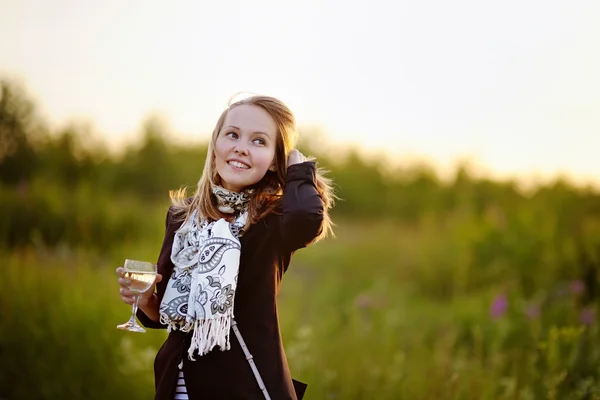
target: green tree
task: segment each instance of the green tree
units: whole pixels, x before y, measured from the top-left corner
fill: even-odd
[[[39,138],[41,127],[36,117],[34,104],[26,96],[24,90],[16,84],[2,79],[0,83],[0,181],[10,185],[26,182],[31,178],[39,164],[34,145],[33,140]]]

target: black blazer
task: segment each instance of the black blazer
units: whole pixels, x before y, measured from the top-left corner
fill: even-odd
[[[280,213],[272,213],[251,227],[241,238],[241,256],[234,310],[236,321],[270,395],[273,400],[293,400],[301,398],[307,385],[292,380],[281,339],[277,311],[277,297],[282,277],[289,265],[292,254],[298,249],[309,245],[322,230],[324,207],[322,200],[316,189],[316,169],[314,161],[291,165],[288,169]],[[183,367],[189,399],[194,400],[257,400],[264,399],[250,367],[234,334],[230,332],[231,350],[222,351],[218,348],[203,356],[195,356],[196,361],[191,361],[186,357],[191,335],[174,330],[168,336],[158,353],[154,362],[156,394],[155,400],[173,400],[179,363],[183,358]],[[158,260],[158,272],[164,276],[156,289],[158,297],[161,301],[174,266],[170,259],[174,235],[181,223],[172,221],[171,215],[167,212],[165,236]],[[151,320],[140,310],[137,315],[143,325],[150,328],[165,328],[165,326]]]

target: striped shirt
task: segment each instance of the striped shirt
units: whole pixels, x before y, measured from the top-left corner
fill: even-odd
[[[179,366],[178,377],[175,392],[174,400],[189,400],[186,387],[185,384],[184,374],[182,368],[182,362]]]

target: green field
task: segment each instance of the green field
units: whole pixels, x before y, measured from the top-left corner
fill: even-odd
[[[441,240],[450,232],[414,231],[393,223],[340,221],[337,228],[338,236],[296,253],[280,294],[282,331],[293,376],[310,384],[309,399],[585,399],[600,395],[600,360],[597,324],[581,324],[576,291],[553,287],[530,298],[509,282],[450,296],[443,295],[439,288],[461,286],[461,279],[448,272],[458,270],[468,252],[456,239]],[[65,249],[31,249],[2,255],[4,276],[0,283],[1,322],[0,385],[8,399],[84,399],[128,398],[151,399],[153,385],[152,360],[166,334],[160,330],[140,335],[116,330],[115,326],[128,318],[130,308],[119,301],[114,269],[125,256],[154,260],[160,242],[155,241],[115,250],[109,255]],[[501,292],[507,295],[507,311],[490,315],[491,304]],[[539,315],[533,315],[526,307],[535,300],[540,304]]]

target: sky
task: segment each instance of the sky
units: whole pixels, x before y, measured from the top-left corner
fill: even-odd
[[[57,127],[74,120],[92,122],[95,131],[115,146],[134,138],[145,118],[159,112],[180,140],[206,138],[232,94],[244,91],[278,96],[291,107],[302,127],[319,127],[333,148],[355,145],[367,152],[384,152],[397,162],[421,157],[446,168],[458,159],[470,157],[496,177],[513,175],[547,177],[561,172],[582,181],[600,181],[600,26],[600,2],[595,0],[417,1],[396,0],[210,1],[103,0],[99,1],[61,0],[0,0],[0,76],[21,80],[50,124]]]

